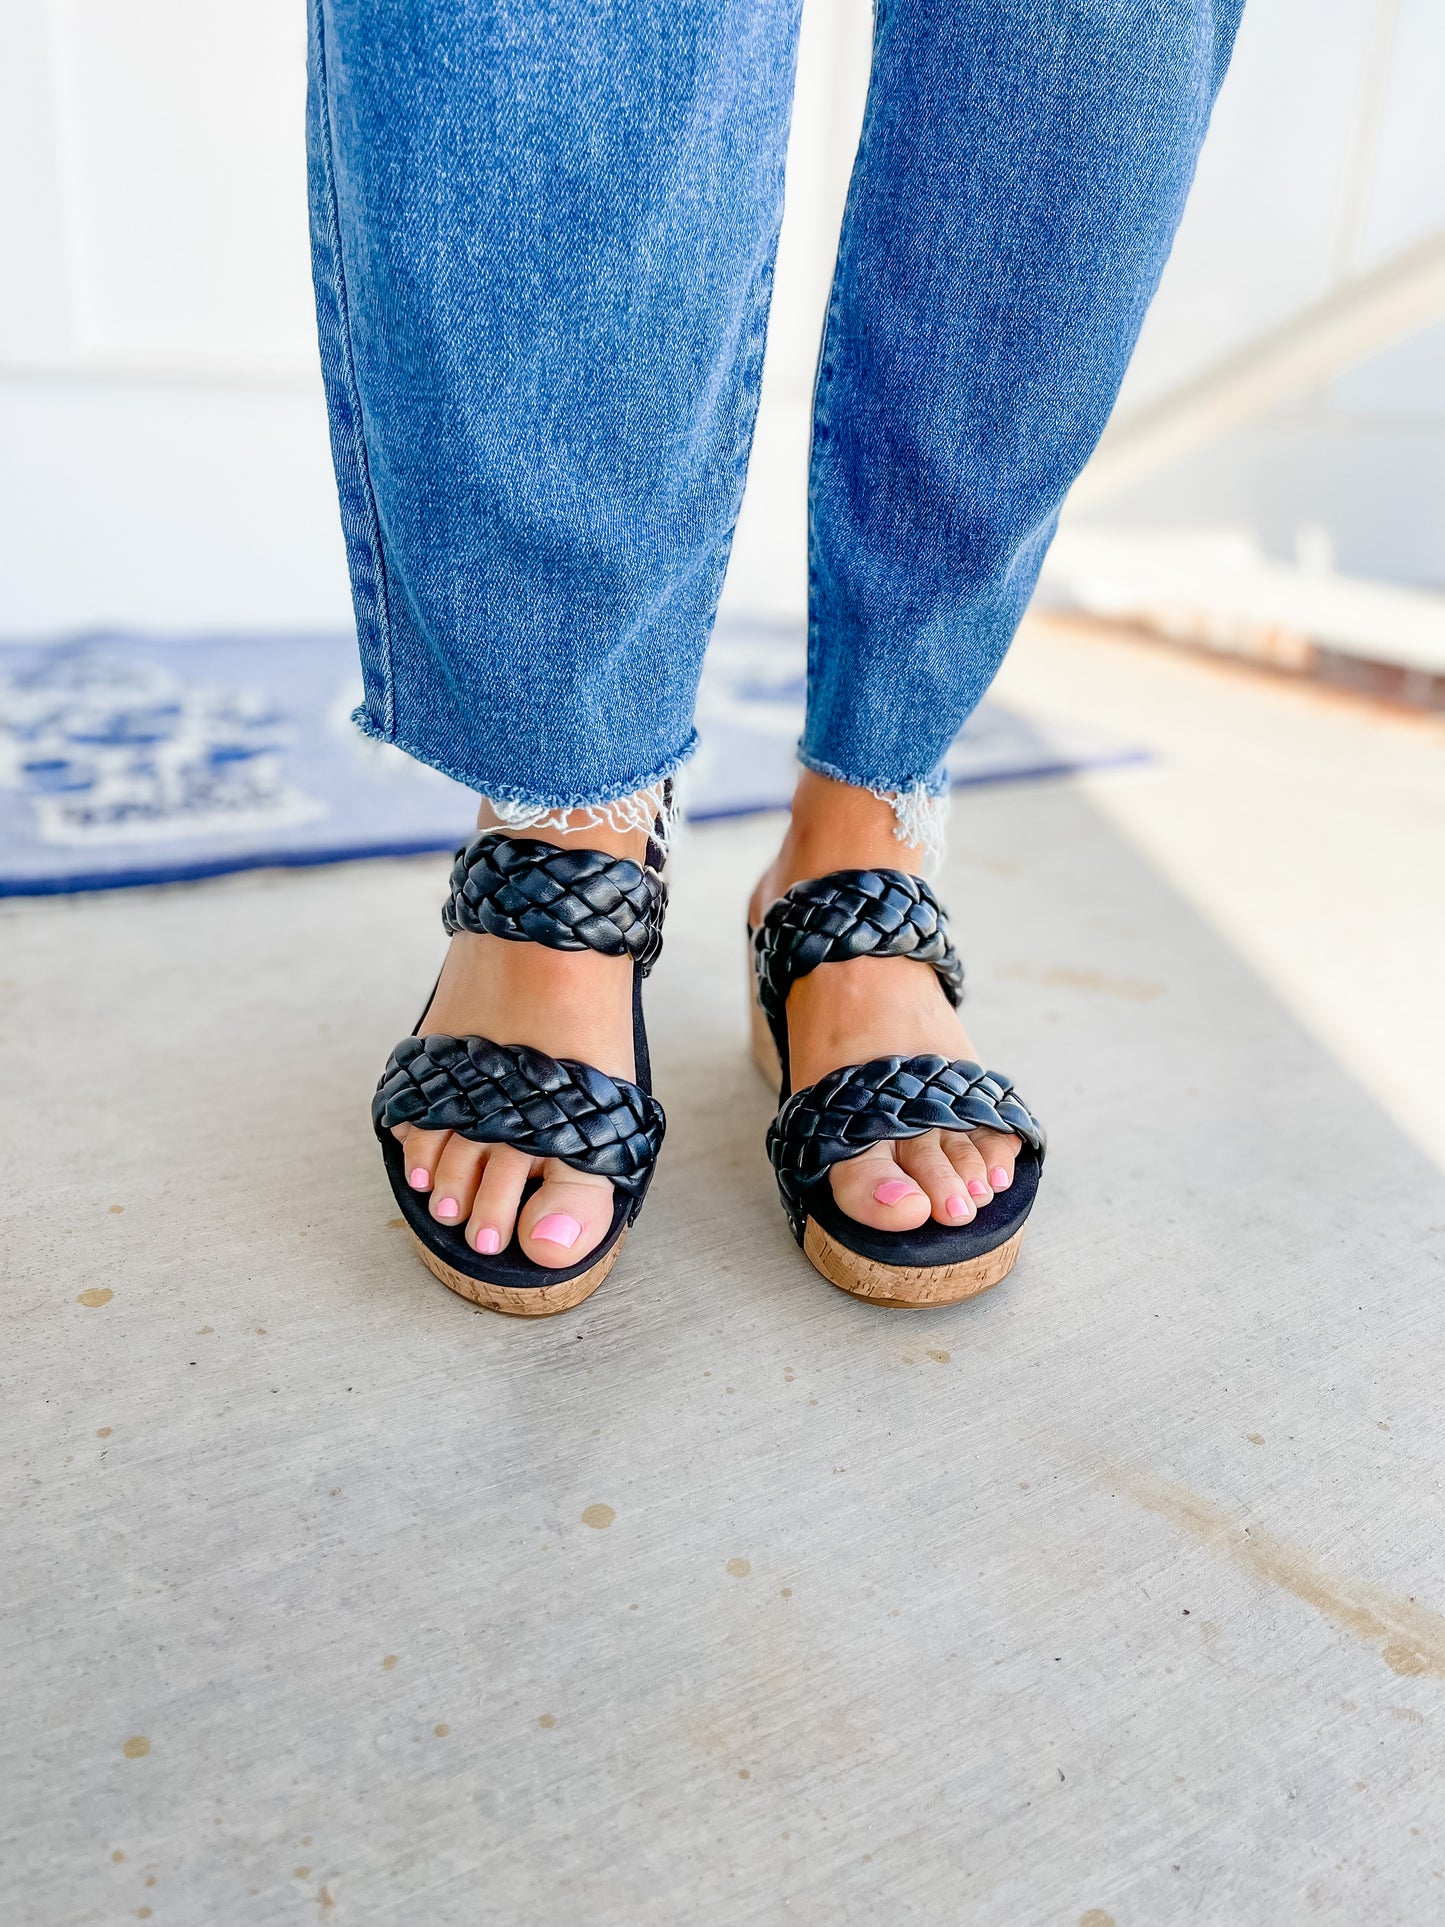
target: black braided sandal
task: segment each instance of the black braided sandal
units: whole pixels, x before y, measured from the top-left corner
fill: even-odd
[[[611,1270],[645,1197],[664,1132],[664,1114],[653,1094],[640,988],[660,952],[666,892],[657,845],[649,845],[647,864],[489,831],[458,852],[442,920],[449,934],[461,930],[567,949],[633,958],[633,1027],[637,1083],[613,1078],[592,1066],[475,1036],[424,1035],[426,1015],[390,1056],[372,1102],[372,1116],[393,1193],[424,1264],[443,1284],[478,1305],[516,1316],[547,1316],[569,1309],[589,1297]],[[466,1243],[463,1225],[447,1226],[430,1216],[428,1198],[408,1184],[402,1147],[391,1128],[400,1124],[452,1131],[479,1144],[509,1143],[533,1158],[557,1158],[580,1171],[608,1177],[615,1193],[612,1224],[602,1243],[572,1268],[540,1268],[523,1252],[515,1236],[503,1252],[485,1257]]]
[[[931,964],[951,1005],[960,1003],[964,970],[948,938],[946,915],[926,882],[899,871],[841,871],[792,886],[749,934],[755,993],[752,1009],[753,1055],[782,1100],[766,1139],[782,1202],[795,1237],[820,1275],[850,1294],[887,1306],[920,1307],[959,1302],[1000,1282],[1013,1267],[1037,1191],[1045,1146],[1045,1131],[1015,1094],[1011,1080],[968,1060],[950,1061],[941,1056],[886,1057],[836,1070],[800,1092],[790,1090],[786,1002],[793,984],[823,963],[904,955]],[[930,1220],[914,1231],[877,1231],[848,1216],[835,1201],[829,1181],[829,1168],[880,1140],[913,1137],[934,1128],[964,1131],[978,1126],[1018,1135],[1022,1142],[1012,1183],[965,1225],[952,1228]]]

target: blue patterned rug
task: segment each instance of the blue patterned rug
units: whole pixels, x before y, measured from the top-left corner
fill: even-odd
[[[453,849],[474,820],[475,799],[454,782],[361,735],[348,718],[361,693],[350,636],[210,637],[179,641],[104,634],[39,645],[0,644],[0,895],[44,894],[192,879],[261,866],[310,864]],[[796,631],[734,625],[720,628],[710,648],[699,704],[700,750],[682,789],[686,815],[695,823],[783,806],[791,790],[803,700],[803,644]],[[995,782],[1144,760],[1144,752],[1071,726],[1045,727],[986,701],[959,738],[948,764],[955,785]]]

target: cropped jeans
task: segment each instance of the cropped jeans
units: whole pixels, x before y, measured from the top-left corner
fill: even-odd
[[[361,727],[479,791],[517,822],[655,789],[690,754],[696,689],[742,495],[759,390],[782,196],[801,0],[311,0],[308,142],[314,270],[323,370],[364,677]],[[804,766],[900,800],[937,794],[945,752],[998,669],[1034,585],[1062,500],[1103,429],[1179,220],[1243,0],[877,0],[871,82],[818,364],[809,481],[808,692]]]

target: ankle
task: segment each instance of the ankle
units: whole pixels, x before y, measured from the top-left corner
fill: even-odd
[[[517,840],[537,840],[563,847],[600,850],[614,857],[628,858],[640,864],[645,862],[649,840],[645,831],[589,820],[589,811],[571,812],[564,822],[517,826],[500,821],[484,800],[478,811],[477,827],[481,831],[501,830]]]
[[[869,790],[803,770],[792,801],[790,819],[778,856],[759,884],[752,912],[755,923],[775,899],[797,882],[842,869],[895,869],[919,875],[926,854],[922,845],[905,842],[898,834],[898,817],[891,801]]]
[[[565,951],[463,930],[452,935],[436,992],[422,1025],[423,1032],[488,1036],[505,1045],[529,1047],[555,1057],[592,1064],[609,1075],[631,1078],[634,1074],[631,1014],[633,966],[629,958],[600,955],[590,950]]]
[[[520,840],[539,840],[565,847],[599,850],[644,864],[652,837],[648,826],[655,823],[663,804],[647,791],[618,805],[589,807],[554,814],[520,824],[506,820],[485,797],[480,802],[477,818],[478,831],[501,830]]]

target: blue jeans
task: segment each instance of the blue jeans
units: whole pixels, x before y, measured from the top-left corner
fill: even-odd
[[[608,803],[659,782],[690,753],[695,693],[743,489],[763,359],[798,33],[797,0],[311,0],[309,119],[312,235],[321,349],[365,682],[362,727],[501,803],[535,811]],[[900,797],[937,793],[945,751],[997,671],[1035,582],[1064,495],[1102,431],[1176,228],[1243,0],[878,0],[871,84],[818,368],[810,480],[808,712],[800,756],[811,769]]]

